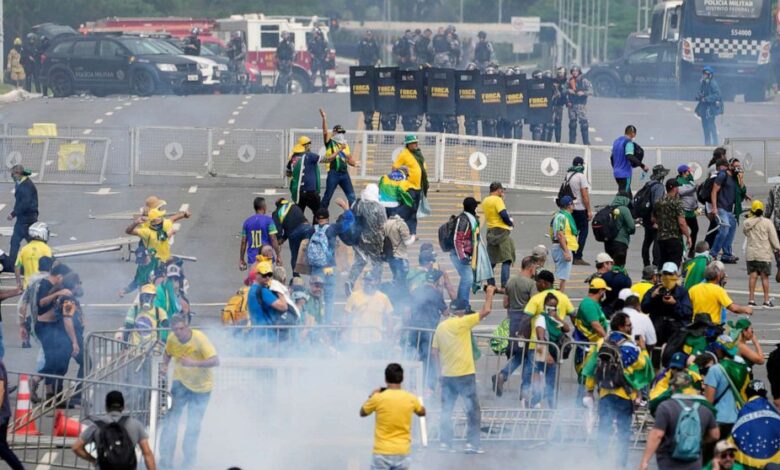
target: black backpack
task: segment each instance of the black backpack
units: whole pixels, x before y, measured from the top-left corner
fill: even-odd
[[[365,225],[364,217],[356,215],[356,210],[360,202],[359,198],[352,205],[351,209],[355,215],[355,220],[349,227],[347,230],[338,234],[339,239],[347,246],[355,246],[360,242],[362,229]],[[344,215],[340,214],[337,220],[337,224],[341,226]]]
[[[605,340],[597,353],[597,363],[595,373],[595,377],[596,383],[600,389],[612,390],[623,389],[628,389],[628,384],[624,375],[624,371],[620,349],[620,346],[625,340],[615,343],[608,340]]]
[[[613,212],[617,206],[608,205],[600,209],[593,218],[591,223],[594,236],[597,241],[602,242],[612,241],[618,236],[618,230],[617,221],[613,214]]]
[[[558,193],[556,200],[556,205],[560,206],[560,201],[564,196],[568,196],[574,199],[574,194],[571,188],[570,183],[571,178],[577,174],[573,172],[571,175],[566,177],[560,187]]]
[[[438,230],[438,238],[440,247],[443,252],[451,252],[454,248],[454,241],[456,226],[457,226],[458,216],[451,215],[448,221],[441,225]]]
[[[94,420],[95,425],[97,426],[99,431],[96,444],[98,466],[103,469],[120,470],[135,470],[137,467],[137,459],[134,446],[126,429],[125,424],[130,417],[124,416],[117,421],[106,422],[99,420]]]
[[[633,199],[633,209],[632,214],[635,219],[639,218],[646,219],[650,217],[652,213],[653,207],[652,195],[654,186],[656,185],[660,185],[661,183],[657,181],[648,181],[637,193]]]
[[[702,183],[697,186],[696,191],[696,196],[699,203],[704,204],[711,202],[711,195],[713,187],[716,177],[709,177]]]

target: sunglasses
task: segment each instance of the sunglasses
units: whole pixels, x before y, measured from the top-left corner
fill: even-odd
[[[270,273],[261,274],[262,277],[264,278],[268,278],[273,277],[273,273],[272,272]]]
[[[727,451],[720,454],[721,459],[722,458],[735,458],[736,452],[734,451]]]

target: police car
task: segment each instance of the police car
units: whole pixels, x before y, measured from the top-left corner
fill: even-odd
[[[99,96],[115,92],[136,94],[142,96],[168,92],[181,93],[196,91],[202,86],[203,78],[197,62],[167,50],[155,39],[131,36],[89,35],[65,38],[54,42],[42,57],[42,76],[57,97],[64,97],[83,90]]]
[[[652,96],[673,97],[677,95],[676,61],[677,57],[677,43],[666,42],[644,46],[630,52],[621,58],[602,64],[594,64],[585,76],[593,85],[594,93],[598,96]]]

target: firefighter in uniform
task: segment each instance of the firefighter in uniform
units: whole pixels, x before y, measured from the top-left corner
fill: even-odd
[[[544,128],[544,124],[539,123],[535,124],[533,123],[529,125],[531,134],[531,138],[538,141],[543,140]],[[539,79],[543,78],[543,72],[537,68],[532,74],[532,79]]]
[[[495,117],[484,118],[483,116],[482,121],[482,135],[485,137],[496,137],[497,133],[498,121]],[[494,75],[498,73],[498,70],[494,67],[490,66],[486,68],[484,73],[487,75]]]
[[[588,133],[589,131],[586,109],[588,96],[592,95],[592,86],[590,82],[582,76],[581,68],[578,66],[573,66],[570,70],[571,76],[567,82],[568,107],[569,129],[569,143],[572,144],[576,143],[576,131],[577,125],[579,122],[583,145],[590,145]]]
[[[474,50],[474,62],[481,71],[485,70],[491,63],[493,56],[493,47],[492,43],[486,40],[486,32],[480,31],[478,34],[478,40]]]
[[[561,66],[556,69],[556,74],[553,80],[553,89],[554,89],[552,105],[553,105],[553,136],[547,136],[549,137],[554,137],[555,142],[561,143],[562,133],[562,123],[563,111],[567,104],[568,97],[565,91],[567,75],[565,67]],[[545,139],[551,142],[551,138]]]

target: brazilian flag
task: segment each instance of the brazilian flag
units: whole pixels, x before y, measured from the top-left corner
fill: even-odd
[[[402,204],[413,208],[414,202],[412,197],[408,192],[411,186],[405,173],[399,169],[395,169],[388,174],[381,177],[378,184],[380,192],[380,202],[387,207],[395,207]]]
[[[743,406],[734,425],[730,439],[737,448],[736,461],[744,465],[755,468],[762,468],[771,463],[780,464],[780,412],[775,408],[764,397],[753,397]]]

